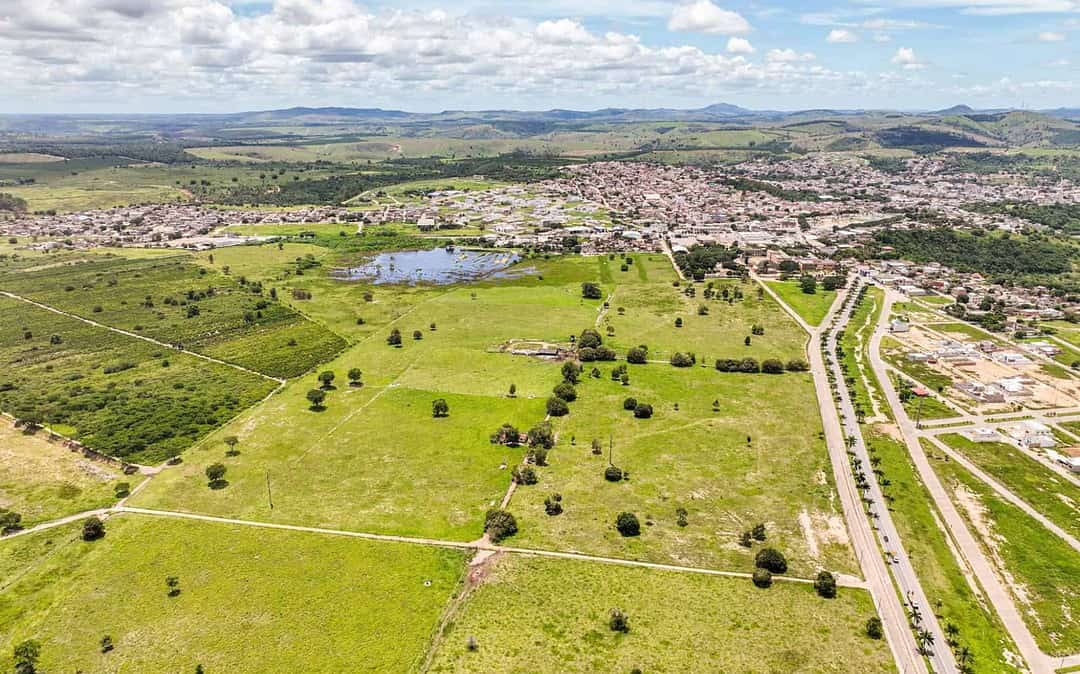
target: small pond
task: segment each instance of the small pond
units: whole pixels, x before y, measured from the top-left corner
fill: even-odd
[[[421,251],[397,251],[380,254],[360,266],[335,270],[334,277],[346,280],[367,281],[376,284],[405,284],[428,283],[441,285],[493,277],[511,277],[519,274],[502,271],[519,260],[520,256],[510,251],[483,251],[438,248]]]

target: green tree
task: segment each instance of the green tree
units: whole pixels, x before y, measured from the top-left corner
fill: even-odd
[[[322,389],[331,389],[335,376],[334,372],[330,371],[323,371],[318,376],[318,380]]]
[[[766,540],[766,526],[762,523],[757,523],[751,530],[751,535],[755,541],[756,540],[760,542]]]
[[[500,509],[491,509],[487,511],[485,518],[485,531],[489,536],[491,541],[497,544],[506,538],[515,534],[518,530],[516,519],[510,512]]]
[[[546,403],[546,410],[547,414],[553,417],[560,417],[569,414],[569,408],[565,400],[561,398],[553,396],[548,399]]]
[[[361,386],[362,374],[361,369],[357,368],[350,368],[347,373],[347,377],[350,382],[350,386]]]
[[[392,346],[399,347],[402,345],[402,339],[400,330],[397,328],[393,328],[387,338],[387,344]]]
[[[640,523],[637,517],[633,512],[625,512],[618,513],[615,524],[616,528],[623,537],[634,537],[640,535]]]
[[[546,420],[535,425],[528,432],[527,437],[527,441],[530,447],[541,447],[547,449],[551,449],[555,443],[555,436],[552,424]]]
[[[313,389],[308,391],[306,397],[309,402],[312,409],[322,409],[326,396],[325,391],[318,389]]]
[[[609,627],[612,631],[623,633],[628,633],[630,629],[628,618],[624,612],[616,608],[610,610]]]
[[[0,535],[4,535],[21,529],[21,514],[7,508],[0,507]]]
[[[577,395],[575,387],[569,381],[564,381],[554,387],[553,392],[557,397],[567,402],[571,402],[577,399]]]
[[[211,488],[218,488],[223,486],[225,474],[227,470],[226,466],[220,463],[215,463],[206,467],[205,474],[208,480],[208,483]]]
[[[41,645],[35,640],[25,640],[14,646],[13,651],[13,655],[16,674],[35,674],[37,663],[40,657],[41,651]]]
[[[577,345],[579,349],[584,348],[596,348],[602,345],[602,338],[600,334],[596,329],[588,328],[583,330],[577,340]]]
[[[167,576],[165,581],[168,589],[168,597],[174,597],[179,596],[181,593],[179,577],[174,576]]]
[[[432,413],[434,418],[441,418],[449,415],[449,405],[445,399],[440,398],[434,400],[432,404]]]
[[[760,588],[767,588],[771,586],[772,582],[772,574],[769,570],[762,568],[756,568],[752,575],[752,581],[754,585]]]
[[[821,597],[826,598],[834,598],[837,593],[837,588],[835,579],[832,574],[827,571],[821,571],[817,576],[814,583],[814,588]]]
[[[773,573],[782,574],[787,571],[787,563],[783,554],[774,548],[764,548],[759,551],[755,557],[755,567],[766,569]]]
[[[82,540],[87,541],[94,541],[102,538],[105,534],[105,527],[103,521],[99,518],[95,516],[83,521],[81,533]]]
[[[813,276],[807,275],[803,275],[800,280],[800,288],[803,293],[808,294],[815,294],[817,289],[817,281]]]
[[[648,357],[648,352],[646,347],[642,346],[638,346],[636,347],[631,347],[627,352],[626,359],[628,363],[637,364],[646,364]]]
[[[879,617],[875,616],[868,619],[865,625],[866,635],[872,639],[879,640],[884,637],[882,622]]]
[[[634,414],[635,418],[644,419],[650,418],[653,414],[653,409],[651,405],[647,403],[639,402],[634,409]]]
[[[602,290],[599,284],[592,282],[582,282],[581,287],[582,297],[586,299],[602,299]]]

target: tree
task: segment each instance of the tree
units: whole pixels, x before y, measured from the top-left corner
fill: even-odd
[[[512,478],[515,483],[523,485],[535,485],[538,481],[538,476],[532,465],[516,465],[512,471]]]
[[[112,639],[110,635],[104,635],[100,642],[101,653],[106,653],[110,652],[114,649],[114,645]]]
[[[677,367],[691,367],[694,363],[694,358],[689,354],[681,352],[674,352],[670,358],[670,365]]]
[[[636,399],[632,397],[629,397],[623,400],[623,409],[625,410],[632,411],[636,408],[638,403]]]
[[[205,474],[208,480],[208,485],[212,488],[219,488],[225,485],[224,477],[227,470],[226,466],[220,463],[215,463],[206,467]]]
[[[331,371],[323,371],[318,376],[318,380],[320,383],[321,388],[328,390],[332,388],[332,384],[335,378],[335,374]]]
[[[581,287],[582,297],[586,299],[602,299],[602,290],[599,284],[592,282],[582,282]]]
[[[509,388],[508,395],[508,397],[512,398],[516,397],[516,393],[517,389],[516,384],[512,383]]]
[[[769,570],[762,568],[756,568],[752,575],[752,581],[754,585],[760,588],[767,588],[771,586],[772,582],[772,574]]]
[[[239,438],[235,435],[226,436],[223,440],[224,444],[226,444],[228,448],[226,452],[227,455],[232,456],[239,453],[235,448],[239,442]]]
[[[879,617],[875,616],[868,619],[865,625],[866,635],[872,639],[879,640],[883,637],[883,627],[882,622]]]
[[[577,398],[576,390],[571,382],[565,381],[554,387],[553,392],[557,397],[567,402],[572,402]]]
[[[752,547],[753,543],[751,533],[750,531],[743,531],[739,538],[739,545],[743,547],[748,548]]]
[[[314,410],[322,409],[326,395],[325,391],[318,389],[313,389],[308,391],[306,397],[310,404],[311,409],[316,409]]]
[[[837,588],[835,579],[832,574],[827,571],[821,571],[817,576],[814,583],[814,588],[821,597],[826,598],[835,598],[837,593]]]
[[[602,343],[602,338],[598,331],[592,328],[584,329],[577,340],[577,344],[578,348],[594,348],[599,347]]]
[[[562,497],[560,493],[555,493],[545,498],[545,511],[548,516],[557,516],[563,512]]]
[[[809,366],[806,361],[798,359],[792,359],[787,362],[785,367],[790,372],[804,372],[809,370]]]
[[[518,530],[517,526],[516,519],[510,512],[500,509],[491,509],[487,511],[485,518],[485,532],[489,535],[490,539],[493,543],[498,543],[504,539],[515,534]]]
[[[751,535],[755,541],[756,540],[760,542],[766,540],[766,526],[762,523],[757,523],[751,530]]]
[[[93,541],[101,539],[105,534],[105,527],[103,521],[99,518],[95,516],[87,519],[83,521],[81,536],[83,541]]]
[[[168,590],[168,597],[174,597],[179,596],[181,593],[179,577],[174,576],[167,576],[165,580]]]
[[[613,608],[610,612],[609,627],[612,631],[624,633],[628,633],[630,630],[628,619],[625,613],[619,609]]]
[[[674,324],[676,328],[681,328],[683,325],[683,320],[681,317],[677,317],[675,320]]]
[[[761,372],[771,374],[782,374],[784,371],[784,365],[780,360],[774,359],[766,359],[761,362]]]
[[[648,356],[647,347],[643,346],[631,347],[627,352],[626,359],[628,363],[637,364],[646,364]]]
[[[362,380],[362,371],[358,368],[350,368],[347,373],[347,377],[350,382],[350,386],[357,387],[362,385],[361,378]]]
[[[569,408],[565,400],[561,398],[553,396],[547,400],[546,407],[547,414],[554,417],[560,417],[569,414]]]
[[[634,409],[634,414],[635,418],[643,419],[647,419],[651,417],[653,413],[653,409],[651,405],[647,403],[643,403],[639,402]]]
[[[744,345],[746,346],[750,346],[752,342],[752,340],[751,336],[747,335],[744,339]]]
[[[784,574],[787,570],[787,563],[783,554],[777,550],[771,547],[760,550],[755,557],[755,566],[759,568],[763,568],[777,574]]]
[[[591,450],[593,455],[602,455],[602,446],[600,440],[594,437],[591,442]]]
[[[544,421],[539,423],[529,430],[527,437],[529,446],[534,448],[539,447],[550,449],[555,445],[555,437],[551,422]]]
[[[614,482],[620,482],[623,478],[623,472],[619,467],[612,465],[605,467],[604,476],[607,481]]]
[[[615,525],[620,534],[625,537],[632,537],[640,535],[640,523],[636,515],[630,512],[620,512],[617,517]]]
[[[0,507],[0,535],[5,535],[21,529],[21,514],[6,508]]]
[[[26,640],[13,647],[13,653],[15,669],[15,674],[35,674],[37,663],[40,657],[41,649],[39,642],[32,640]]]
[[[447,417],[449,414],[449,406],[445,399],[440,398],[434,400],[432,403],[432,411],[433,417],[438,418]]]
[[[401,331],[397,328],[393,328],[387,338],[387,344],[396,347],[400,347],[402,343]]]
[[[804,275],[800,280],[800,288],[803,293],[808,294],[816,294],[817,284],[816,279],[812,276],[808,275]]]
[[[423,335],[421,330],[414,330],[413,333],[413,339],[416,340],[421,340],[423,339]]]
[[[566,361],[561,368],[561,373],[565,382],[573,384],[579,383],[579,380],[582,369],[580,365],[572,361]]]
[[[528,460],[532,461],[536,466],[546,466],[547,464],[548,449],[543,447],[533,447],[535,448],[530,448],[526,455]]]

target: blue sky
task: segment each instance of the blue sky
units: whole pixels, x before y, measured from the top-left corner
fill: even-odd
[[[1080,0],[847,0],[802,2],[759,0],[552,0],[544,2],[472,0],[395,2],[339,0],[5,0],[0,3],[0,56],[8,66],[10,95],[0,98],[0,112],[220,112],[306,105],[339,105],[419,110],[501,108],[696,107],[722,101],[755,108],[792,109],[816,107],[930,109],[965,103],[978,107],[1049,107],[1080,106]]]

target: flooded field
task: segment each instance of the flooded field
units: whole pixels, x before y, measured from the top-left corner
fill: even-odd
[[[334,276],[339,279],[368,281],[377,284],[403,284],[430,283],[440,285],[493,277],[507,276],[506,269],[521,259],[517,254],[507,251],[480,251],[437,248],[423,251],[401,251],[380,254],[361,266],[339,269],[334,272]]]

